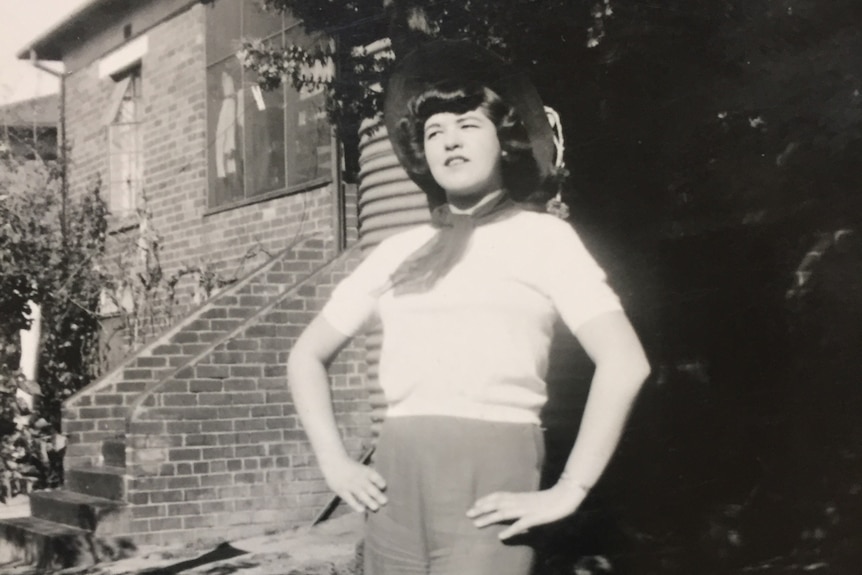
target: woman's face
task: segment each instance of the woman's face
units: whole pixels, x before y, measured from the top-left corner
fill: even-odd
[[[502,188],[501,159],[501,148],[495,125],[479,108],[462,114],[440,113],[430,116],[424,126],[424,153],[431,173],[437,183],[445,190],[449,202],[458,207],[466,208],[476,203],[486,195]]]

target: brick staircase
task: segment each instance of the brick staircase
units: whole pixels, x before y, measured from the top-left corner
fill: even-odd
[[[275,514],[265,509],[267,496],[280,505],[294,503],[304,510],[296,518],[307,516],[306,506],[319,504],[325,491],[295,420],[284,384],[283,364],[291,342],[324,301],[331,287],[359,261],[357,248],[339,255],[332,244],[319,238],[306,238],[297,242],[195,310],[109,374],[69,399],[64,406],[64,431],[69,437],[64,488],[31,494],[29,517],[0,521],[0,565],[23,561],[47,570],[82,565],[126,555],[139,542],[198,541],[271,528]],[[347,349],[345,367],[335,369],[342,382],[335,394],[336,404],[353,405],[362,400],[360,375],[354,365],[362,359],[355,349]],[[354,409],[338,409],[347,436],[360,435]],[[247,486],[252,482],[265,491],[274,478],[282,481],[282,488],[262,498]],[[355,441],[348,443],[354,452],[364,447]]]

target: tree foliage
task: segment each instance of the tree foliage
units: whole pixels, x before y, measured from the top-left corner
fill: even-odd
[[[44,321],[40,380],[53,382],[46,387],[48,402],[58,402],[82,386],[96,375],[99,325],[97,312],[102,277],[99,265],[104,252],[106,239],[107,211],[96,186],[79,198],[64,201],[58,165],[36,161],[19,163],[9,160],[0,172],[0,190],[4,198],[0,208],[0,286],[2,313],[9,321],[4,323],[4,337],[7,342],[14,338],[18,329],[27,325],[27,300],[42,305]]]
[[[268,1],[271,7],[289,9],[311,28],[343,37],[343,53],[384,35],[392,39],[395,58],[426,37],[466,38],[497,51],[528,70],[545,101],[560,113],[566,133],[566,163],[572,174],[567,199],[583,235],[615,283],[649,348],[661,380],[642,400],[627,441],[596,498],[607,496],[556,541],[577,556],[619,554],[611,559],[619,572],[692,573],[701,571],[784,573],[794,571],[850,572],[859,561],[860,426],[851,406],[859,406],[859,252],[836,240],[830,254],[815,249],[812,257],[825,265],[808,273],[813,294],[798,310],[786,296],[808,251],[823,237],[851,237],[862,228],[862,172],[858,167],[862,143],[862,11],[857,0],[613,0],[606,2],[555,0],[374,0],[351,7],[360,18],[334,8],[332,21],[323,1]],[[547,573],[603,572],[551,556]],[[345,102],[366,96],[378,111],[380,94],[334,87],[331,94],[351,94]],[[385,70],[375,70],[361,85],[385,81]],[[349,84],[350,66],[338,70]],[[817,463],[799,469],[804,458]]]
[[[65,438],[43,417],[20,396],[21,389],[31,393],[38,392],[38,387],[32,382],[27,382],[21,372],[14,372],[0,362],[0,503],[20,493],[27,493],[32,490],[58,487],[63,481],[62,459],[65,452]]]
[[[411,0],[355,0],[351,2],[310,2],[306,0],[264,0],[264,6],[271,11],[288,11],[302,22],[306,31],[327,33],[337,40],[332,47],[309,50],[295,45],[283,50],[273,49],[254,39],[247,39],[239,53],[243,65],[257,72],[260,85],[266,89],[275,88],[287,79],[295,89],[322,87],[326,90],[329,116],[345,145],[349,171],[355,171],[357,130],[362,120],[376,115],[382,108],[382,86],[394,58],[411,50],[418,42],[437,37],[466,38],[514,59],[525,52],[525,43],[538,42],[550,21],[582,32],[581,43],[597,42],[604,33],[603,21],[613,12],[608,2],[513,0],[498,2],[491,0],[445,0],[432,2]],[[391,40],[391,52],[369,52],[367,45],[382,38]],[[334,63],[338,70],[335,77],[320,78],[312,70]]]
[[[636,0],[356,0],[344,3],[301,0],[265,0],[268,9],[292,11],[309,31],[329,33],[338,40],[334,49],[310,54],[299,49],[267,54],[247,44],[243,63],[260,71],[263,84],[276,84],[286,77],[298,88],[309,78],[288,74],[316,60],[336,61],[339,74],[327,85],[331,114],[351,158],[359,121],[380,110],[380,85],[392,60],[372,60],[359,48],[381,37],[391,38],[395,58],[428,37],[465,38],[492,49],[529,70],[546,101],[561,113],[566,131],[568,164],[583,210],[628,218],[620,227],[661,228],[658,233],[677,235],[735,223],[768,211],[771,217],[806,205],[836,215],[824,194],[843,203],[854,201],[859,172],[850,165],[862,139],[859,75],[856,66],[860,50],[860,8],[854,0],[802,0],[793,3],[771,0],[671,0],[659,3]]]
[[[6,159],[0,167],[0,318],[0,447],[0,500],[31,488],[56,487],[62,480],[63,441],[61,415],[63,401],[98,377],[115,360],[142,346],[171,324],[178,308],[178,283],[185,277],[194,278],[193,301],[199,303],[238,278],[255,251],[248,252],[231,277],[225,277],[205,261],[186,265],[170,273],[163,268],[160,257],[161,237],[153,225],[145,203],[138,211],[136,224],[129,231],[108,233],[110,218],[97,181],[84,195],[64,199],[60,166],[54,161]],[[31,303],[40,306],[42,319],[37,382],[28,382],[18,369],[21,353],[19,331],[30,326]],[[103,315],[111,310],[118,316],[117,333],[103,330]],[[22,401],[19,390],[38,396],[34,406]]]
[[[62,401],[92,380],[99,372],[98,350],[100,325],[97,311],[102,279],[99,263],[104,251],[106,236],[106,210],[97,186],[78,199],[66,201],[61,186],[60,168],[56,163],[39,160],[21,161],[6,159],[0,169],[0,313],[4,319],[0,328],[0,427],[0,497],[8,496],[25,481],[35,487],[55,486],[61,479],[61,458],[57,442],[61,430],[60,413]],[[40,305],[42,312],[42,333],[38,363],[37,383],[22,381],[22,376],[14,371],[20,359],[19,330],[30,326],[30,303]],[[25,383],[40,396],[34,410],[21,404],[16,397],[17,390]]]

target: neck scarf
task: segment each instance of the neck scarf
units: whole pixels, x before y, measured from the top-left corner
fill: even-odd
[[[465,253],[474,229],[479,226],[494,222],[514,214],[518,210],[517,205],[503,193],[481,205],[471,213],[453,213],[448,204],[443,204],[431,212],[431,225],[438,230],[432,238],[404,260],[392,274],[390,284],[393,288],[395,296],[427,292],[459,262]]]

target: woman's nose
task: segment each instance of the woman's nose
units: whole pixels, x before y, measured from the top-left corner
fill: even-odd
[[[444,137],[444,145],[446,150],[451,150],[460,147],[462,143],[459,130],[446,130],[443,135]]]

